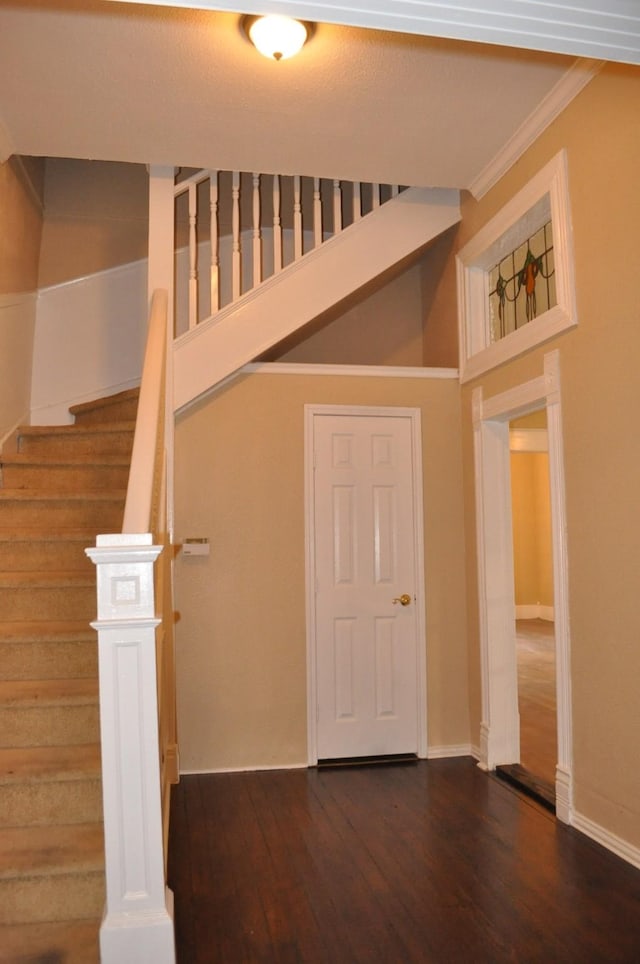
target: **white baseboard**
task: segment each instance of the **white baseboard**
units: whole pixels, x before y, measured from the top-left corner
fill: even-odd
[[[515,609],[516,613],[516,619],[539,619],[554,622],[554,607],[541,605],[540,603],[532,604],[516,605]]]
[[[222,767],[199,769],[180,769],[180,776],[234,773],[238,773],[267,771],[307,769],[308,765],[305,761],[304,763],[293,764],[267,765],[257,764],[253,766],[235,767]]]
[[[631,844],[592,821],[588,818],[574,811],[572,821],[572,826],[617,856],[640,870],[640,848]]]
[[[473,749],[470,744],[461,744],[458,745],[429,746],[427,752],[427,759],[441,759],[468,756],[474,756]]]

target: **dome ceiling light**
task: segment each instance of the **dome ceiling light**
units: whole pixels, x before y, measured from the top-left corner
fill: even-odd
[[[243,17],[241,24],[243,31],[259,52],[268,58],[278,61],[292,57],[299,52],[312,33],[311,24],[280,15],[268,15],[266,16],[249,16]]]

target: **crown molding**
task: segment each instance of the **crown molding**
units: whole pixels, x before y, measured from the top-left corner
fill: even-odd
[[[604,65],[603,61],[590,60],[575,62],[483,170],[468,187],[476,200],[480,200],[519,159],[541,134],[599,72]]]

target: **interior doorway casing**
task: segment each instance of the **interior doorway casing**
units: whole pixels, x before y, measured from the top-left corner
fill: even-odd
[[[570,653],[566,532],[559,354],[557,350],[545,355],[542,376],[485,400],[481,388],[475,388],[472,398],[474,441],[479,607],[482,691],[482,716],[480,738],[480,766],[491,771],[497,766],[519,762],[519,728],[510,480],[509,420],[541,408],[546,408],[548,434],[556,643],[557,714],[558,745],[555,787],[557,817],[565,823],[572,823],[572,741]]]
[[[316,657],[317,633],[315,600],[316,572],[315,522],[314,511],[314,420],[316,416],[328,415],[401,417],[410,419],[412,440],[413,497],[415,578],[414,584],[418,590],[415,594],[417,646],[416,678],[418,723],[418,756],[425,759],[427,755],[427,681],[425,587],[424,564],[424,529],[421,412],[417,408],[361,406],[318,405],[305,405],[305,530],[307,673],[307,754],[309,767],[318,764],[317,712],[318,700],[317,664]]]

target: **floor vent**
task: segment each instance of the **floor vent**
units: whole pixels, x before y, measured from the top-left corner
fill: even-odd
[[[496,766],[496,776],[516,789],[535,800],[551,812],[555,813],[555,794],[554,787],[546,781],[535,776],[519,764]]]
[[[399,754],[342,758],[326,759],[318,761],[318,767],[323,769],[361,766],[399,765],[418,762],[418,757],[414,754]]]

